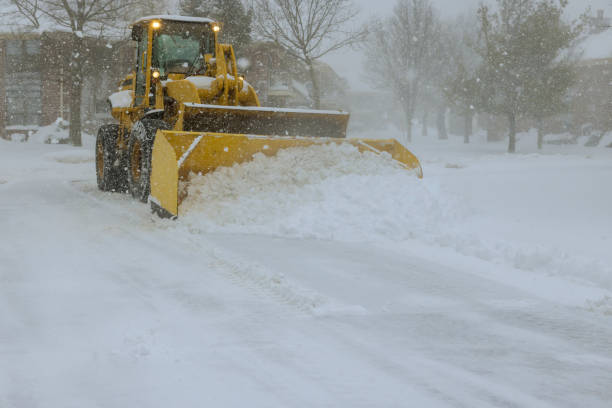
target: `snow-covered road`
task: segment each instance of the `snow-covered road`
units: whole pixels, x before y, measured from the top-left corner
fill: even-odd
[[[56,146],[0,142],[0,407],[196,407],[207,406],[310,407],[317,406],[410,407],[608,407],[612,397],[612,299],[609,260],[601,242],[612,220],[597,200],[611,197],[598,192],[583,201],[594,202],[595,222],[583,214],[570,224],[569,239],[559,238],[564,227],[517,242],[519,224],[549,228],[565,208],[569,214],[575,201],[560,204],[547,219],[536,188],[549,182],[551,172],[565,168],[590,176],[591,183],[608,183],[612,174],[608,151],[593,159],[575,154],[565,157],[498,156],[497,164],[486,155],[472,163],[449,162],[449,154],[434,158],[432,146],[420,148],[430,175],[418,192],[430,195],[418,214],[430,223],[398,216],[400,227],[414,225],[423,236],[394,236],[393,240],[371,239],[320,239],[331,234],[320,225],[304,227],[303,235],[294,227],[282,234],[264,234],[265,225],[250,226],[249,233],[191,222],[159,220],[126,196],[96,191],[91,150]],[[536,217],[528,220],[517,202],[512,204],[516,218],[509,220],[475,204],[484,194],[492,170],[511,188],[528,189]],[[543,166],[513,188],[517,160],[534,169]],[[453,198],[463,219],[452,222],[453,214],[434,198]],[[592,246],[576,247],[575,236],[595,230]],[[505,238],[499,240],[487,223],[498,222]],[[550,236],[546,244],[529,253],[534,240]],[[285,211],[292,197],[284,196],[275,211]],[[223,201],[235,219],[242,219],[236,208]],[[460,147],[451,156],[471,161]],[[590,186],[575,186],[578,191],[602,191]],[[435,214],[444,218],[437,224],[426,217]],[[364,234],[370,233],[371,223],[363,222]],[[473,186],[461,196],[462,184]],[[353,223],[349,232],[359,230]]]

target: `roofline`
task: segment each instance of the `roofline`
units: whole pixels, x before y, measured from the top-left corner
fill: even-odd
[[[212,19],[204,17],[181,16],[179,15],[153,15],[149,16],[145,16],[140,18],[131,24],[134,25],[144,22],[152,20],[164,20],[185,22],[204,23],[215,23],[216,21]]]
[[[590,58],[582,59],[578,61],[578,65],[583,66],[594,66],[605,65],[609,65],[610,62],[612,62],[612,55],[611,57],[595,58]]]
[[[26,31],[17,31],[15,32],[0,32],[0,40],[25,39],[35,39],[40,38],[48,32]]]

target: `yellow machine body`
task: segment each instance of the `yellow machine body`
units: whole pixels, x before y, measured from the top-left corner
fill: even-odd
[[[262,107],[254,89],[237,70],[236,59],[232,45],[218,43],[219,24],[211,20],[171,16],[153,16],[142,18],[133,24],[133,38],[138,44],[136,69],[121,82],[118,92],[131,95],[131,105],[112,106],[112,114],[119,122],[119,132],[116,142],[117,151],[125,152],[122,157],[127,157],[126,168],[140,171],[142,165],[129,162],[132,157],[145,157],[127,150],[140,144],[127,142],[134,138],[132,129],[137,122],[150,119],[164,122],[170,130],[160,129],[156,131],[150,157],[150,202],[160,215],[176,217],[182,197],[179,193],[179,180],[186,181],[191,172],[204,174],[222,166],[228,166],[250,160],[255,152],[273,156],[279,149],[311,145],[317,143],[351,143],[363,151],[386,152],[408,169],[415,169],[418,176],[423,177],[419,160],[395,140],[368,140],[346,139],[349,112]],[[211,33],[214,44],[201,46],[201,62],[198,68],[181,73],[166,71],[156,66],[159,56],[153,45],[165,28],[181,38],[181,24],[192,24],[187,32],[193,28]],[[131,179],[135,179],[140,175],[135,173]]]

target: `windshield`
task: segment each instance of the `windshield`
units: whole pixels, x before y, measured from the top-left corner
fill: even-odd
[[[195,72],[202,68],[204,63],[203,55],[208,54],[214,54],[214,36],[211,28],[209,24],[164,21],[160,30],[155,32],[153,42],[152,65],[160,71],[161,76],[165,76],[169,73],[184,73]]]

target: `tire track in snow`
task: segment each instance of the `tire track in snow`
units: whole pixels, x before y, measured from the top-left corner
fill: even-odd
[[[124,226],[113,226],[124,235],[131,236],[136,240],[149,243],[149,247],[158,247],[161,239],[165,242],[173,242],[173,247],[164,244],[163,250],[177,252],[177,256],[185,256],[185,245],[191,248],[190,254],[197,254],[197,258],[205,260],[208,267],[222,277],[254,294],[259,298],[268,299],[304,315],[316,315],[325,314],[327,308],[342,312],[360,312],[359,307],[336,305],[328,298],[320,294],[289,282],[284,275],[272,271],[258,264],[242,259],[236,254],[220,248],[196,229],[191,229],[180,224],[180,220],[176,221],[160,220],[147,211],[147,217],[138,209],[145,205],[137,205],[130,209],[139,216],[135,219],[143,222],[134,222],[131,216],[128,222],[142,231],[145,222],[150,222],[147,232],[138,233],[135,229]],[[100,192],[87,181],[75,180],[70,183],[80,195],[110,211],[119,218],[124,219],[126,215],[113,200],[98,198],[95,195],[102,194],[111,197],[121,197],[120,195]],[[182,290],[179,296],[173,296],[187,307],[197,304],[197,299]],[[141,292],[149,284],[139,279],[130,285]],[[150,235],[149,230],[161,226],[165,227],[156,231],[155,238]],[[132,204],[131,198],[120,202]],[[176,233],[183,230],[188,234]],[[124,281],[129,278],[121,276]],[[165,236],[170,233],[172,237]],[[187,239],[181,238],[187,235]]]
[[[403,382],[436,398],[452,407],[464,407],[489,406],[513,408],[524,407],[554,408],[553,404],[546,402],[511,384],[506,384],[493,377],[490,381],[486,374],[473,372],[468,368],[445,361],[441,355],[422,354],[417,348],[402,359],[389,358],[396,355],[393,350],[394,343],[382,344],[367,339],[372,333],[391,332],[388,326],[395,326],[395,322],[388,320],[380,320],[365,329],[357,322],[349,323],[350,330],[344,325],[348,322],[342,322],[332,319],[331,324],[327,325],[327,330],[333,338],[343,344],[343,349],[368,361],[372,367],[392,378],[401,378]],[[377,344],[376,348],[371,346]]]
[[[209,255],[212,259],[211,265],[215,270],[222,271],[234,283],[247,288],[262,297],[269,298],[280,304],[291,307],[304,314],[316,314],[316,309],[329,302],[329,299],[315,292],[294,285],[287,280],[283,274],[274,272],[258,264],[237,259],[237,256],[219,248],[215,247],[210,249]]]

